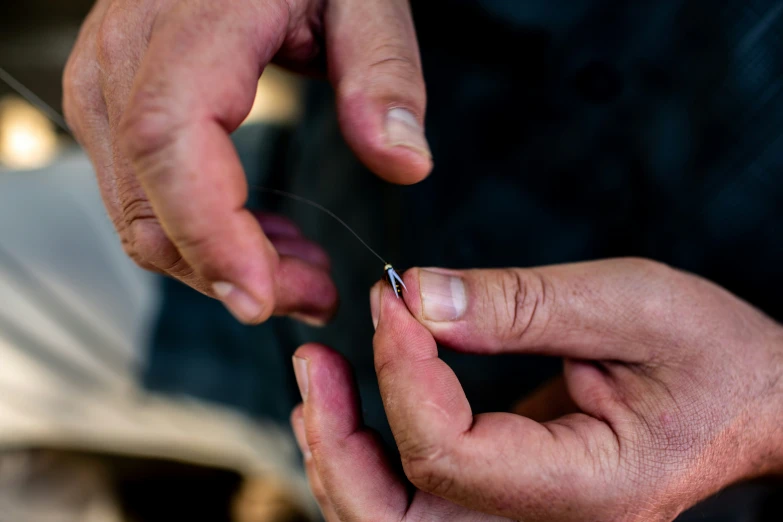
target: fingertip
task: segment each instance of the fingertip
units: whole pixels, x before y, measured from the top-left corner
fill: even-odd
[[[298,348],[294,354],[294,358],[306,361],[308,365],[311,384],[311,389],[321,386],[328,388],[335,383],[340,383],[351,382],[353,374],[350,364],[346,358],[336,351],[322,344],[316,343],[307,343]],[[330,393],[336,390],[326,390]]]
[[[329,273],[324,268],[319,267],[295,257],[283,256],[275,277],[276,315],[291,315],[296,318],[314,326],[322,326],[332,319],[339,307],[339,296],[338,291]]]
[[[415,276],[409,275],[410,270],[401,275],[405,285],[400,296],[397,295],[395,291],[387,281],[380,281],[377,285],[380,291],[378,298],[380,319],[378,324],[393,324],[396,330],[402,327],[406,328],[410,324],[418,324],[415,317],[408,308],[409,301],[415,300],[414,294],[418,293],[418,286],[415,282]]]
[[[379,322],[397,321],[399,314],[403,313],[406,315],[410,315],[402,298],[398,297],[393,288],[387,282],[382,281],[377,284],[379,289],[378,296],[378,302]],[[403,290],[403,295],[407,292]]]
[[[338,438],[354,431],[362,424],[359,408],[359,398],[354,379],[353,371],[347,359],[337,352],[321,344],[309,343],[296,350],[294,357],[306,361],[308,372],[308,391],[303,412],[310,435],[314,438],[309,440],[314,444],[324,440]]]
[[[318,359],[322,353],[332,351],[327,347],[319,343],[307,343],[302,345],[295,351],[293,356],[299,358],[304,359],[309,361],[314,359]]]
[[[257,299],[241,288],[229,282],[219,281],[212,284],[212,289],[215,294],[221,301],[229,312],[240,322],[247,325],[252,325],[259,324],[267,320],[271,314],[271,306],[267,305],[264,300]]]
[[[373,342],[375,357],[376,371],[390,362],[396,361],[402,358],[410,358],[418,360],[437,356],[437,347],[434,339],[430,332],[412,315],[403,299],[397,297],[395,293],[388,284],[384,284],[381,290],[380,301],[381,305],[380,319]],[[413,290],[410,286],[408,292]]]
[[[183,259],[197,259],[198,263],[191,263],[198,274],[209,283],[212,295],[220,300],[238,321],[246,325],[256,325],[267,321],[274,313],[277,306],[275,291],[275,284],[280,266],[280,257],[271,242],[262,234],[258,224],[244,218],[252,216],[248,214],[239,214],[234,223],[243,233],[223,237],[222,241],[206,241],[189,249],[181,249]]]
[[[371,171],[388,182],[400,185],[411,185],[420,182],[428,177],[434,166],[432,155],[424,132],[423,119],[414,115],[415,111],[392,104],[375,102],[360,92],[343,98],[339,102],[340,122],[344,137],[359,158]]]

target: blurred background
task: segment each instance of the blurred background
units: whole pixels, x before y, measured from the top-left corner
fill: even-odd
[[[0,80],[0,522],[73,521],[106,522],[192,520],[255,522],[309,520],[315,511],[297,467],[298,455],[287,433],[244,417],[230,409],[190,397],[158,396],[140,389],[138,377],[146,355],[144,348],[161,297],[158,280],[138,269],[125,258],[101,203],[87,157],[70,136]],[[61,75],[80,26],[92,3],[88,0],[29,0],[3,3],[0,9],[0,66],[61,115]],[[301,89],[297,79],[271,67],[260,82],[256,102],[244,126],[252,129],[293,124],[299,115]]]

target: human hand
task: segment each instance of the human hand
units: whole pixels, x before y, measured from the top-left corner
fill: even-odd
[[[323,62],[337,93],[338,112],[345,139],[364,163],[386,180],[406,184],[422,180],[432,167],[422,128],[425,108],[425,93],[414,29],[407,0],[231,0],[219,2],[184,0],[98,0],[83,26],[64,75],[64,108],[68,124],[93,161],[105,205],[126,251],[140,266],[177,278],[203,293],[220,298],[243,323],[259,323],[273,314],[300,313],[315,322],[324,322],[336,308],[337,296],[328,272],[278,251],[245,206],[248,190],[241,165],[229,136],[250,112],[260,73],[272,59],[301,70],[315,70]]]
[[[708,281],[649,261],[624,259],[529,269],[455,271],[414,269],[405,273],[407,309],[386,286],[374,286],[371,298],[377,329],[374,341],[376,370],[384,404],[407,477],[416,488],[410,493],[386,461],[378,441],[362,424],[348,367],[337,354],[317,344],[301,347],[294,360],[305,404],[294,411],[292,421],[305,454],[310,482],[329,521],[490,520],[503,516],[526,521],[666,521],[721,488],[740,480],[783,471],[783,329],[757,310]],[[565,359],[564,383],[578,412],[542,423],[509,412],[474,415],[455,375],[437,356],[436,342],[461,351],[486,354],[513,353],[559,356]]]

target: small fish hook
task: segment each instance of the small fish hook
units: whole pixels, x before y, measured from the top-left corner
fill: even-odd
[[[407,292],[407,289],[402,279],[399,275],[395,270],[391,264],[385,264],[384,269],[388,281],[393,289],[397,298],[401,297],[403,289]]]

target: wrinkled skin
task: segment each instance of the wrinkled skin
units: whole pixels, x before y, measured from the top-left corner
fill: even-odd
[[[363,428],[349,366],[333,351],[317,344],[301,347],[295,359],[305,403],[291,415],[314,491],[329,521],[442,520],[667,520],[728,483],[783,470],[781,327],[750,306],[704,280],[647,261],[615,260],[526,270],[447,272],[464,282],[465,310],[446,321],[432,315],[445,304],[430,299],[454,291],[421,292],[423,282],[439,279],[419,269],[406,272],[404,302],[379,285],[371,296],[377,328],[374,345],[379,384],[407,477],[417,488],[411,493],[392,471],[375,436]],[[94,164],[106,207],[128,255],[144,268],[168,275],[223,301],[241,322],[258,324],[273,314],[287,314],[321,325],[332,316],[338,303],[326,253],[283,217],[248,213],[246,179],[229,137],[250,111],[259,75],[272,60],[300,71],[326,73],[336,90],[338,114],[346,141],[369,169],[390,182],[408,184],[423,180],[433,166],[422,130],[426,100],[417,45],[407,0],[99,0],[86,20],[64,75],[65,118]],[[564,377],[519,404],[515,412],[474,416],[454,374],[437,358],[436,341],[457,350],[487,354],[509,352],[544,354],[564,358]]]
[[[243,170],[229,136],[249,114],[262,70],[273,60],[297,70],[326,73],[335,87],[340,120],[347,141],[361,161],[386,180],[404,185],[424,179],[433,166],[423,131],[425,92],[414,28],[407,0],[229,0],[218,2],[202,0],[98,0],[83,26],[64,75],[64,110],[68,124],[94,164],[105,205],[128,255],[145,269],[167,274],[208,295],[220,298],[238,319],[249,324],[260,323],[273,314],[290,314],[314,324],[326,323],[337,307],[337,292],[325,266],[309,263],[311,256],[324,257],[323,249],[304,240],[283,246],[264,233],[256,218],[244,208],[248,190]]]
[[[294,364],[304,401],[292,414],[292,424],[305,457],[310,484],[328,521],[481,521],[512,519],[526,521],[670,521],[685,509],[733,482],[783,471],[783,328],[757,310],[708,281],[646,260],[622,259],[530,269],[454,271],[412,269],[405,274],[405,301],[396,299],[388,285],[381,283],[370,292],[376,329],[374,341],[375,365],[384,405],[402,460],[405,474],[416,489],[411,492],[393,471],[375,435],[363,426],[350,369],[343,357],[321,345],[305,345],[296,352]],[[564,358],[564,375],[519,404],[513,413],[473,414],[457,378],[437,354],[436,342],[463,352],[541,354]],[[453,295],[465,295],[457,307],[450,306]]]

